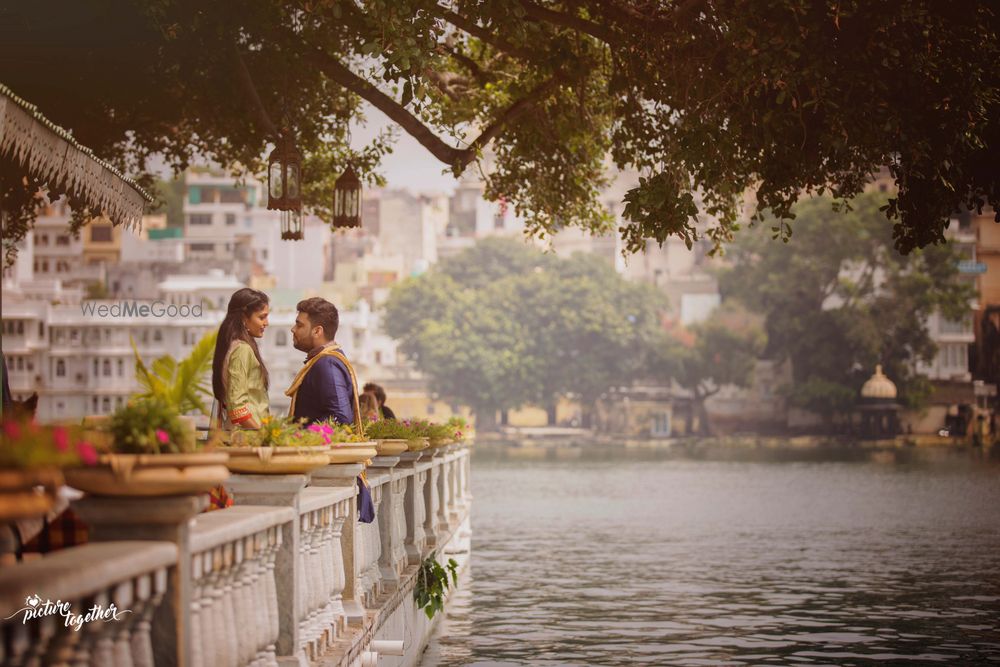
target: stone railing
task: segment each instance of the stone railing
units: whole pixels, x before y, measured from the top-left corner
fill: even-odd
[[[160,618],[154,621],[168,588],[168,578],[178,559],[178,548],[171,543],[130,541],[82,546],[55,553],[45,558],[0,570],[0,634],[0,664],[12,667],[40,665],[99,665],[111,667],[151,667],[154,663],[152,631],[164,629]]]
[[[93,543],[0,570],[0,604],[10,618],[0,621],[4,641],[0,645],[0,663],[7,665],[82,665],[270,667],[316,663],[343,665],[376,664],[373,647],[405,645],[392,664],[415,665],[432,627],[411,600],[418,566],[434,549],[464,562],[469,550],[469,450],[464,447],[453,447],[374,459],[366,474],[377,514],[373,523],[358,522],[357,481],[362,465],[329,465],[308,475],[234,475],[226,484],[236,506],[202,514],[203,497],[135,499],[85,498],[74,505],[90,526]],[[22,623],[16,613],[34,593],[44,599],[70,601],[75,613],[85,613],[95,604],[132,610],[116,621],[85,623],[80,633],[63,626],[63,618],[55,615]]]

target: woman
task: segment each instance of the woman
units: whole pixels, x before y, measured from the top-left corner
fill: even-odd
[[[269,299],[263,292],[249,288],[243,288],[234,293],[229,302],[226,316],[219,328],[213,364],[212,383],[214,396],[219,403],[219,426],[227,430],[238,429],[258,429],[269,414],[268,391],[269,379],[267,370],[261,358],[256,339],[261,338],[268,324]]]
[[[379,421],[382,417],[380,413],[377,399],[373,393],[367,392],[363,392],[359,398],[359,406],[362,417],[365,422],[370,422]]]

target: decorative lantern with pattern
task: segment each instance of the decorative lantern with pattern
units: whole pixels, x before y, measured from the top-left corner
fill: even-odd
[[[333,228],[354,228],[361,227],[361,195],[362,189],[360,180],[349,164],[344,173],[336,180],[333,203]]]
[[[284,240],[296,241],[303,240],[303,220],[301,208],[291,211],[281,211],[281,239]]]
[[[284,130],[279,138],[268,159],[268,196],[267,209],[291,212],[298,211],[301,222],[301,156],[290,133]]]

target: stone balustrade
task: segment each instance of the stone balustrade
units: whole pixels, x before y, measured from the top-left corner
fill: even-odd
[[[234,475],[226,485],[236,506],[198,515],[204,499],[192,497],[140,500],[85,498],[76,507],[91,526],[94,542],[0,570],[0,608],[9,619],[1,621],[0,664],[17,666],[58,665],[273,667],[304,664],[353,665],[372,660],[369,650],[372,640],[407,640],[406,655],[391,664],[415,665],[432,626],[413,603],[412,592],[420,562],[436,549],[465,558],[469,549],[468,513],[470,506],[468,448],[454,447],[375,459],[366,473],[376,511],[373,523],[358,522],[357,481],[362,465],[329,465],[308,475]],[[62,616],[52,615],[22,624],[16,613],[32,595],[71,603],[74,613],[85,613],[95,604],[131,610],[116,621],[85,623],[79,632],[64,626]],[[127,534],[141,541],[121,541]]]
[[[178,562],[178,550],[172,543],[128,541],[102,544],[91,544],[53,553],[43,558],[0,570],[0,664],[12,667],[32,667],[36,665],[63,665],[105,667],[151,667],[162,662],[153,658],[153,633],[162,627],[153,621],[168,589],[168,573]]]
[[[198,515],[194,520],[190,541],[192,581],[190,611],[192,633],[191,648],[192,667],[223,665],[277,666],[276,646],[279,634],[279,608],[275,567],[278,553],[282,546],[283,527],[296,519],[292,509],[246,506]]]

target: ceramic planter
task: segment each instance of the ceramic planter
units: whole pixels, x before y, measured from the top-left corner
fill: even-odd
[[[381,439],[376,441],[378,453],[379,456],[396,456],[403,452],[408,451],[408,445],[406,439]]]
[[[378,450],[375,442],[363,442],[361,443],[342,443],[333,446],[328,453],[328,464],[346,464],[361,463],[378,455]]]
[[[248,474],[296,474],[307,473],[328,464],[329,445],[305,447],[227,447],[223,449],[229,454],[228,468],[232,472]]]
[[[429,438],[415,438],[407,441],[407,450],[412,452],[415,451],[421,451],[426,449],[430,447]]]
[[[102,454],[96,466],[66,469],[65,473],[67,484],[77,489],[96,496],[115,496],[138,497],[185,495],[206,493],[226,480],[229,476],[226,453],[214,452],[177,454]]]
[[[0,521],[4,522],[43,516],[53,507],[58,489],[63,483],[63,477],[60,471],[54,468],[42,468],[38,469],[10,469],[0,470]]]

